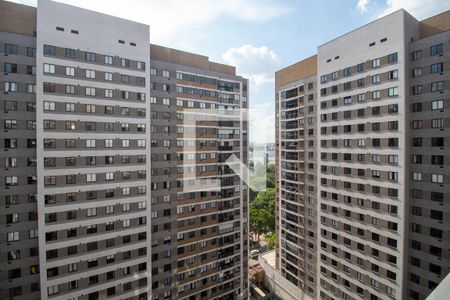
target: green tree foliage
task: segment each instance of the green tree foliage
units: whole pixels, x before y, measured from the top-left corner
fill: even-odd
[[[255,237],[259,243],[261,234],[262,235],[266,236],[266,241],[274,245],[275,241],[274,235],[275,227],[275,165],[270,165],[266,168],[263,164],[257,163],[255,167],[253,175],[250,179],[250,186],[256,189],[260,188],[261,186],[265,186],[267,188],[259,192],[250,188],[250,193],[249,224],[251,233]]]
[[[269,230],[270,222],[267,221],[271,218],[270,214],[271,214],[268,210],[264,209],[258,209],[254,207],[250,207],[249,212],[250,220],[250,224],[249,222],[250,229],[254,235],[256,235],[258,243],[259,243],[260,237],[262,234],[266,234],[270,229]]]
[[[276,234],[277,233],[273,232],[271,233],[267,235],[266,235],[265,239],[269,248],[272,249],[276,248],[275,247],[276,239]]]
[[[271,164],[272,165],[268,165],[266,172],[266,184],[267,188],[275,188],[275,165]]]
[[[261,209],[266,209],[274,212],[275,208],[275,190],[274,188],[270,188],[263,191],[260,191],[251,205],[256,208]]]

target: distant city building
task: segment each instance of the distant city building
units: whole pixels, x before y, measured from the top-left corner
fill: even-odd
[[[319,46],[317,55],[276,72],[277,222],[278,241],[276,246],[278,267],[282,275],[309,295],[317,299],[425,299],[448,273],[450,266],[449,246],[450,164],[449,148],[450,144],[450,60],[450,10],[420,22],[402,9]]]

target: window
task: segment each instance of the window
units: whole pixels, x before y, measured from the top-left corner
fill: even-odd
[[[54,120],[44,120],[44,129],[48,130],[52,130],[56,129],[56,121]]]
[[[381,98],[381,91],[373,91],[372,93],[372,97],[373,99],[377,99]]]
[[[96,60],[96,54],[94,53],[89,52],[85,52],[85,59],[86,61],[90,61],[95,62]]]
[[[162,70],[162,76],[166,78],[170,78],[170,72],[166,70]]]
[[[4,91],[7,92],[17,92],[17,83],[15,82],[6,82],[8,81],[4,82]],[[45,86],[44,87],[44,92],[45,90]],[[43,84],[45,85],[45,83]]]
[[[422,155],[413,155],[412,158],[412,163],[415,164],[422,164]]]
[[[415,181],[421,182],[422,180],[422,173],[420,172],[413,172],[412,175],[412,180]]]
[[[380,155],[376,154],[373,154],[372,157],[372,162],[376,163],[380,163]]]
[[[17,129],[17,120],[4,120],[4,127],[5,129],[9,129],[13,130]]]
[[[435,45],[430,48],[430,56],[442,55],[443,53],[443,44],[437,44],[439,45]]]
[[[432,177],[431,182],[433,183],[437,183],[442,184],[444,181],[444,176],[441,174],[437,174],[433,173],[431,179]]]
[[[51,64],[44,64],[44,73],[49,73],[54,74],[55,72],[55,65]]]
[[[123,83],[129,83],[129,76],[124,74],[121,74],[120,76],[122,84]]]
[[[27,56],[30,57],[36,57],[36,48],[28,47],[27,48]]]
[[[412,143],[414,147],[422,147],[422,138],[418,137],[414,137]]]
[[[65,107],[65,111],[68,112],[75,112],[75,104],[73,103],[66,103]]]
[[[352,76],[351,75],[351,67],[348,67],[344,69],[344,77]]]
[[[357,65],[357,71],[361,73],[362,72],[364,72],[365,68],[365,64],[363,63],[361,63]]]
[[[107,64],[111,64],[109,65],[113,64],[113,57],[111,56],[106,55],[104,58],[104,63]]]
[[[92,87],[86,87],[86,88],[85,92],[86,96],[95,96],[96,94],[96,88]]]
[[[96,140],[94,139],[89,139],[87,140],[86,141],[86,148],[95,148],[96,146]]]
[[[51,286],[47,287],[47,292],[48,296],[54,295],[59,293],[59,290],[58,285],[53,285],[55,286]]]
[[[71,77],[75,76],[75,68],[73,67],[66,67],[66,76],[73,76]]]
[[[7,157],[3,160],[5,160],[5,167],[17,167],[17,158],[15,157]]]
[[[66,58],[75,59],[76,57],[76,53],[74,49],[66,48],[65,51],[65,56]]]
[[[440,73],[443,72],[443,63],[438,63],[436,64],[432,64],[431,67],[431,72],[432,74],[436,73]]]
[[[107,148],[112,148],[113,146],[113,140],[111,139],[105,139],[104,143],[104,147]]]
[[[380,58],[376,58],[378,59],[373,59],[372,62],[372,68],[376,68],[380,66]]]
[[[109,172],[105,174],[105,180],[108,181],[113,181],[114,179],[114,174],[113,172]]]
[[[145,62],[142,62],[138,61],[137,64],[137,69],[141,70],[145,70]]]
[[[444,145],[444,139],[441,137],[432,137],[431,141],[432,143],[432,147],[443,147]]]
[[[442,118],[438,118],[440,119],[432,119],[431,122],[431,127],[434,128],[443,128],[444,126],[444,119]]]
[[[432,92],[443,91],[444,87],[444,82],[442,81],[438,81],[440,82],[435,82],[431,83],[431,90]]]
[[[390,295],[390,296],[395,298],[396,296],[396,290],[394,288],[387,286],[386,287],[386,294]]]
[[[65,93],[68,94],[74,94],[75,92],[75,86],[73,85],[67,85],[66,83],[65,88]]]
[[[95,115],[96,111],[96,106],[92,104],[86,104],[86,105],[85,109],[87,113],[94,113]]]
[[[56,54],[56,48],[55,46],[45,45],[44,46],[44,55],[46,55],[55,56]]]
[[[421,112],[422,110],[422,103],[413,103],[413,107],[412,108],[413,112]]]
[[[145,140],[139,139],[138,141],[138,145],[137,143],[138,148],[145,148],[146,142]]]
[[[395,53],[388,55],[388,63],[394,63],[398,61],[398,53]]]
[[[55,109],[55,102],[45,101],[44,102],[44,111],[54,111]]]
[[[388,171],[388,179],[392,181],[398,181],[398,172],[394,172],[390,171],[389,173]]]
[[[413,120],[413,129],[421,129],[422,127],[422,120]]]
[[[364,102],[365,100],[365,94],[358,94],[357,97],[357,101],[360,102]]]
[[[357,87],[364,87],[365,83],[365,79],[363,78],[361,78],[357,80]]]
[[[121,61],[121,66],[124,67],[128,67],[130,66],[130,62],[129,59],[122,58]]]
[[[431,102],[431,109],[434,110],[440,110],[444,108],[444,101],[442,100],[436,100]]]
[[[17,64],[9,63],[4,63],[4,72],[7,73],[17,73]]]
[[[380,107],[381,106],[375,106],[377,107],[372,107],[372,115],[380,115],[381,110]],[[374,122],[373,124],[375,124]],[[378,130],[379,132],[379,129]]]
[[[371,279],[371,286],[376,289],[380,288],[379,287],[379,282],[376,280],[372,278]]]
[[[112,81],[113,79],[113,74],[108,72],[105,72],[104,77],[105,80],[108,81]]]
[[[95,71],[93,70],[86,69],[85,72],[85,77],[88,78],[95,79],[96,75],[95,77]]]
[[[413,95],[417,95],[422,94],[422,85],[416,85],[412,87],[412,93]]]
[[[398,104],[389,104],[388,107],[388,113],[392,114],[393,113],[398,113]]]
[[[7,242],[19,241],[19,232],[8,232],[7,235]]]
[[[372,83],[375,84],[380,82],[381,80],[381,78],[379,74],[375,75],[373,75],[372,78]]]
[[[86,216],[88,217],[92,217],[97,215],[97,208],[93,207],[95,208],[88,208],[86,211]]]
[[[416,68],[412,70],[412,77],[415,78],[420,77],[422,74],[422,68],[420,67],[418,68]]]
[[[398,96],[398,87],[392,87],[388,89],[388,96],[391,97]]]
[[[434,165],[444,165],[444,156],[440,155],[432,155],[431,158],[431,163]]]
[[[112,98],[113,96],[113,90],[111,89],[105,89],[105,97],[108,98]]]
[[[4,110],[7,111],[17,111],[17,101],[5,100],[4,103]]]
[[[422,51],[420,50],[416,50],[418,51],[414,51],[412,54],[412,60],[418,60],[422,58]]]
[[[65,124],[65,128],[66,130],[70,130],[72,131],[76,129],[76,122],[74,121],[66,121]]]
[[[398,79],[398,70],[391,70],[393,71],[389,71],[388,74],[388,78],[389,80]]]
[[[34,66],[27,66],[27,74],[30,75],[36,75],[36,67]]]

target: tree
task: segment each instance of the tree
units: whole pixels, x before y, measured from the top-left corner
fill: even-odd
[[[276,234],[277,233],[273,232],[271,233],[267,235],[266,235],[265,239],[269,248],[272,249],[275,247],[276,240],[277,236],[276,238]]]
[[[274,188],[270,188],[263,191],[260,191],[251,205],[257,208],[264,208],[270,211],[274,211],[275,209],[275,190]]]
[[[256,236],[258,244],[260,240],[260,235],[263,234],[267,233],[269,230],[268,226],[269,226],[271,215],[270,217],[270,212],[265,209],[258,209],[254,207],[250,207],[249,212],[250,219],[249,224],[251,232]]]
[[[264,210],[268,213],[266,214],[265,227],[267,228],[267,232],[275,230],[275,189],[269,189],[259,192],[255,200],[251,203],[251,207],[260,210]]]
[[[271,164],[272,165],[268,165],[266,171],[266,184],[267,188],[275,188],[275,165]]]
[[[250,179],[250,199],[249,218],[250,216],[249,225],[252,236],[256,236],[258,243],[262,234],[267,235],[267,234],[275,231],[275,166],[273,165],[266,166],[261,163],[256,163],[253,174]]]

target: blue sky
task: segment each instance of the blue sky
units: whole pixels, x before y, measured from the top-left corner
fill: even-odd
[[[273,123],[274,93],[274,72],[300,60],[315,54],[317,46],[393,11],[403,7],[419,20],[450,9],[450,0],[296,0],[273,1],[265,0],[130,0],[122,1],[100,0],[60,0],[58,1],[144,23],[150,24],[151,42],[157,44],[197,53],[208,56],[214,61],[236,65],[238,73],[250,78],[250,106],[258,109],[251,113],[250,139],[254,141],[273,141],[274,131]],[[36,6],[36,0],[15,0],[21,3]]]

